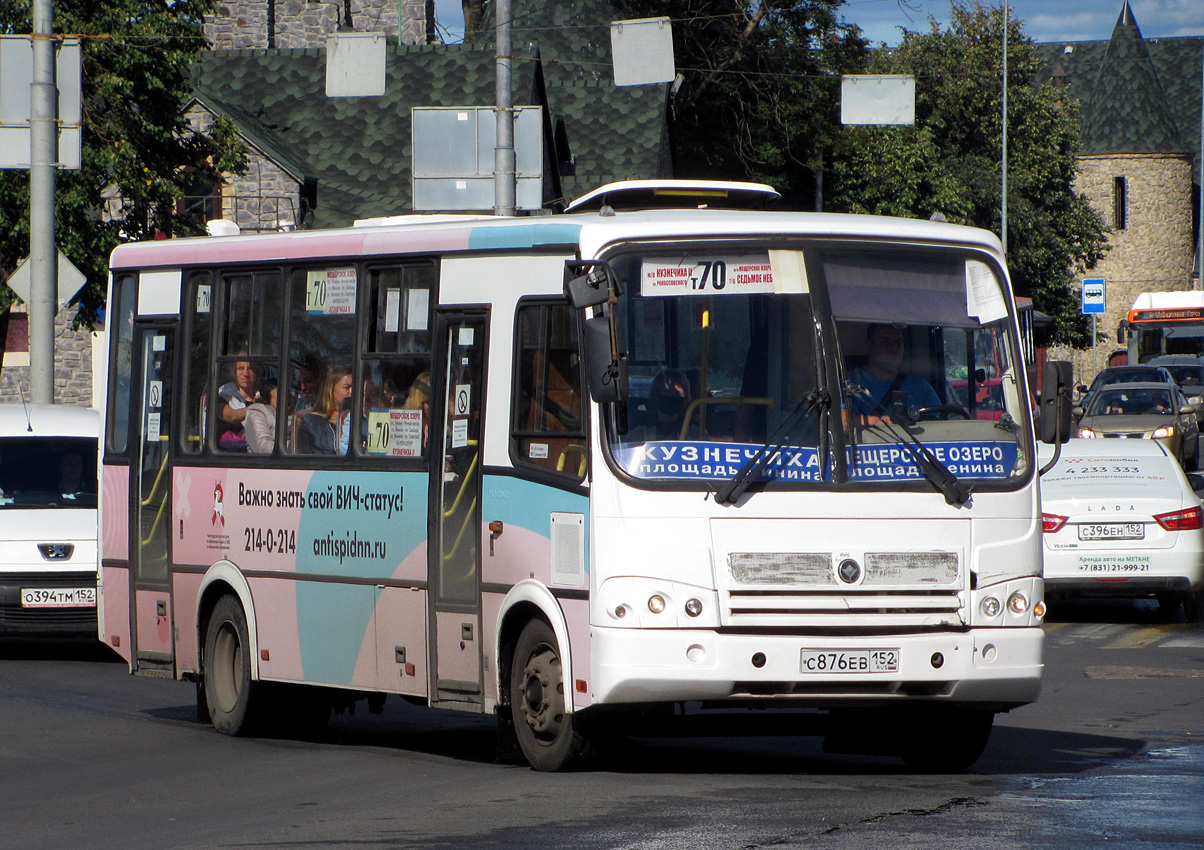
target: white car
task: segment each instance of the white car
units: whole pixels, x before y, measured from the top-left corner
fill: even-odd
[[[1192,484],[1204,490],[1204,478],[1193,474],[1190,481],[1172,455],[1158,441],[1073,439],[1063,447],[1057,464],[1041,477],[1045,586],[1047,598],[1094,596],[1156,597],[1165,608],[1182,604],[1189,623],[1199,619],[1204,598],[1204,507]],[[1041,446],[1042,466],[1052,457],[1053,447]]]
[[[100,420],[98,411],[69,405],[0,404],[0,635],[25,633],[38,635],[65,634],[97,636],[97,469]]]

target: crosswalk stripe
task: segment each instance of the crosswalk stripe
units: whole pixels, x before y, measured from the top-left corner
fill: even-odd
[[[1143,648],[1162,640],[1176,632],[1185,630],[1185,626],[1168,624],[1164,625],[1144,628],[1126,633],[1119,639],[1105,645],[1104,649],[1132,649]]]

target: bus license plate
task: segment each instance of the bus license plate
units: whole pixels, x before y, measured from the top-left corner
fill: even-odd
[[[96,588],[92,587],[83,588],[22,588],[20,592],[21,606],[27,608],[96,607]]]
[[[893,673],[899,670],[899,649],[875,649],[840,651],[802,649],[801,654],[801,673]]]
[[[1078,529],[1078,536],[1080,540],[1110,539],[1115,540],[1140,540],[1144,538],[1144,525],[1140,523],[1107,523],[1105,524],[1079,524]]]

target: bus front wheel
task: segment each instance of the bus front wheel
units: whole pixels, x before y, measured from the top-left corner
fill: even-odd
[[[235,597],[227,595],[219,599],[210,616],[207,626],[203,661],[205,701],[208,707],[210,720],[217,731],[234,736],[248,733],[250,726],[253,683],[251,676],[249,634],[245,614],[240,603]]]
[[[523,754],[534,769],[542,771],[557,771],[566,769],[584,757],[588,749],[587,741],[577,727],[577,718],[566,710],[566,687],[560,653],[554,632],[543,620],[533,620],[524,627],[516,644],[511,667],[510,688],[511,711],[516,736]]]

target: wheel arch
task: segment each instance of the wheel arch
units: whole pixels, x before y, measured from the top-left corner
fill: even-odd
[[[539,581],[526,579],[513,586],[504,599],[498,613],[494,644],[496,685],[499,705],[510,705],[509,682],[513,649],[524,626],[533,619],[543,619],[552,629],[557,641],[566,690],[565,711],[571,714],[574,710],[571,689],[573,679],[571,646],[567,624],[559,604],[549,589]]]
[[[204,645],[209,617],[219,598],[231,593],[239,599],[247,622],[251,674],[252,680],[259,680],[257,633],[257,624],[252,594],[245,577],[234,564],[227,560],[215,562],[205,573],[198,592],[196,613],[198,657],[202,675],[204,671]]]

